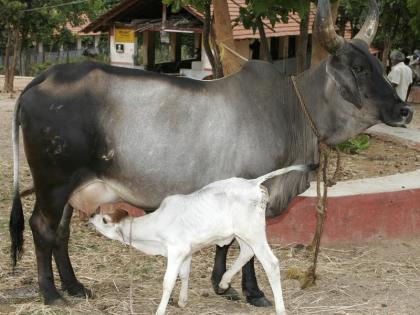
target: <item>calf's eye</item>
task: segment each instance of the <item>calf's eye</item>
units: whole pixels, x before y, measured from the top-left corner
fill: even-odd
[[[102,218],[103,223],[106,224],[107,224],[107,222],[105,218]]]

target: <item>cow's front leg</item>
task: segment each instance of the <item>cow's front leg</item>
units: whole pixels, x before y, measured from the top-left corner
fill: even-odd
[[[29,221],[33,236],[35,246],[35,250],[37,262],[38,276],[38,282],[40,291],[44,299],[44,303],[48,305],[56,305],[65,304],[65,302],[55,287],[52,266],[52,254],[55,237],[55,232],[41,213],[37,205],[35,203],[35,209]]]
[[[272,306],[272,303],[266,298],[264,294],[259,288],[257,282],[254,265],[254,257],[246,263],[242,269],[242,287],[243,293],[246,297],[247,302],[254,306],[261,307],[267,307]]]
[[[227,253],[229,248],[231,244],[222,247],[216,246],[216,250],[215,261],[211,279],[213,288],[216,294],[221,295],[225,297],[230,300],[240,300],[239,294],[235,289],[230,286],[226,289],[221,290],[219,284],[223,276],[226,271],[226,263]]]
[[[68,245],[70,233],[70,225],[73,209],[70,205],[66,204],[61,220],[56,233],[55,244],[53,250],[54,260],[55,260],[60,277],[63,291],[67,291],[69,295],[85,298],[86,297],[92,297],[92,292],[84,287],[76,278],[68,253]]]

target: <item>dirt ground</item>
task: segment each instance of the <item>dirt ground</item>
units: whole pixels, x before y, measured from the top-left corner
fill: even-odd
[[[119,243],[105,239],[84,222],[75,217],[72,223],[72,235],[70,243],[70,257],[79,280],[94,291],[96,298],[87,300],[68,297],[69,307],[61,308],[44,306],[37,290],[36,265],[32,237],[28,225],[25,232],[25,253],[14,274],[11,269],[9,259],[8,217],[10,212],[12,175],[10,129],[14,100],[10,100],[0,94],[0,304],[0,314],[128,314],[130,302],[129,293],[131,279],[133,291],[132,303],[136,314],[153,314],[160,300],[165,262],[165,258],[145,256]],[[289,314],[418,314],[420,309],[420,238],[414,239],[389,241],[383,240],[361,245],[348,245],[331,248],[322,248],[318,270],[319,278],[315,287],[301,290],[297,281],[286,279],[287,271],[296,268],[303,270],[309,266],[311,256],[304,250],[298,250],[293,244],[281,245],[271,244],[282,265],[282,283],[286,307]],[[188,306],[183,310],[172,304],[168,309],[168,314],[274,314],[274,308],[254,308],[243,301],[231,302],[215,295],[211,289],[210,278],[214,254],[213,247],[194,254],[191,275]],[[386,142],[373,138],[369,149],[360,155],[345,157],[343,179],[370,176],[378,176],[420,168],[420,153],[393,142]],[[261,267],[257,263],[257,274],[261,288],[273,300],[269,285]],[[31,178],[27,165],[24,161],[21,168],[22,187],[31,187]],[[23,199],[26,224],[34,201],[33,195]],[[236,276],[233,287],[240,291],[240,276]],[[416,122],[408,128],[420,128],[420,119],[416,118]],[[238,254],[235,249],[230,255],[230,262]],[[178,299],[178,286],[174,291],[174,300]],[[61,285],[56,277],[57,288]],[[420,105],[415,109],[420,112]]]

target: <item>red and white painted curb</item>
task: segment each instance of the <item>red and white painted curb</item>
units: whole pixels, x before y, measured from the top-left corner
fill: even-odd
[[[328,190],[327,213],[322,240],[322,245],[328,245],[342,243],[359,243],[379,239],[390,239],[416,236],[420,236],[420,169],[412,172],[382,177],[340,182]],[[267,232],[270,242],[281,244],[298,243],[307,244],[311,242],[314,234],[316,223],[316,194],[315,183],[312,183],[310,189],[295,199],[284,214],[267,222]]]

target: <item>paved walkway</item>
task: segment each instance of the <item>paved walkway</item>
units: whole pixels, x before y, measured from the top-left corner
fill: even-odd
[[[379,193],[387,193],[407,190],[420,191],[420,168],[415,171],[407,173],[399,173],[394,175],[354,180],[339,182],[328,191],[328,196],[333,197],[338,197],[356,195],[361,195]],[[420,129],[412,128],[413,127],[407,128],[391,127],[384,124],[379,124],[368,129],[366,132],[370,134],[374,134],[383,138],[393,138],[409,146],[420,150]],[[311,182],[311,187],[300,196],[308,197],[316,197],[316,182]]]
[[[396,138],[406,144],[410,146],[415,148],[420,149],[420,129],[407,128],[393,127],[388,126],[384,124],[379,124],[368,129],[366,133],[374,134],[379,136],[384,135],[394,138]]]

